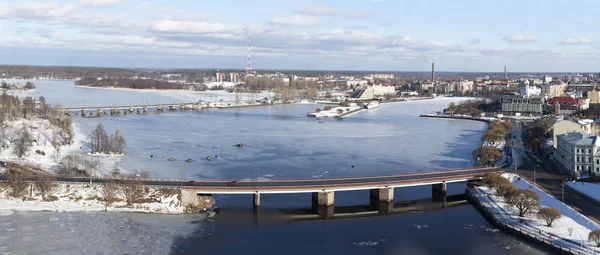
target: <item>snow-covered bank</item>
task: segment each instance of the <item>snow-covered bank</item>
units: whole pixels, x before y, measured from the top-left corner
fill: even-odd
[[[588,242],[588,235],[592,230],[600,229],[600,225],[591,220],[542,190],[516,175],[505,173],[502,176],[508,179],[517,189],[528,189],[538,193],[540,200],[540,206],[545,207],[556,208],[561,212],[562,216],[553,223],[552,227],[547,227],[546,223],[543,219],[538,219],[535,214],[527,214],[523,217],[520,217],[517,210],[505,202],[503,197],[498,196],[492,188],[488,187],[477,187],[473,189],[477,198],[485,202],[484,206],[493,211],[499,217],[501,221],[519,228],[523,231],[533,234],[565,247],[570,247],[574,249],[580,249],[589,253],[597,254],[600,250],[595,248],[596,244],[592,242]]]
[[[355,104],[352,105],[347,107],[342,106],[336,107],[332,107],[331,109],[325,110],[319,110],[308,114],[309,116],[318,117],[339,117],[359,110],[363,108]]]
[[[7,182],[1,182],[0,187],[0,213],[9,213],[5,210],[22,211],[52,211],[61,212],[84,211],[106,211],[179,214],[187,212],[188,208],[181,203],[181,191],[179,188],[157,187],[144,186],[140,188],[140,195],[133,204],[127,205],[124,194],[118,185],[114,186],[114,194],[113,203],[107,204],[105,186],[101,184],[55,182],[51,192],[47,195],[47,199],[43,200],[41,194],[33,184],[31,188],[33,192],[29,194],[30,188],[27,189],[27,196],[17,198],[10,196],[11,189]],[[200,205],[203,209],[209,208],[214,202],[213,198],[209,197],[198,198]]]
[[[98,176],[104,175],[112,171],[114,166],[119,163],[122,157],[118,155],[89,155],[86,146],[87,136],[83,134],[77,124],[73,123],[73,131],[74,135],[72,144],[65,144],[64,139],[60,135],[61,129],[53,125],[47,120],[37,118],[29,120],[21,118],[17,120],[7,122],[5,128],[2,132],[5,132],[6,143],[8,147],[0,151],[0,161],[12,162],[18,164],[31,166],[49,172],[54,173],[62,167],[61,160],[67,156],[77,154],[84,155],[91,160],[97,161],[98,165],[95,166],[95,170],[92,174]],[[9,137],[17,137],[23,126],[27,127],[33,141],[31,147],[27,150],[23,156],[19,158],[15,153],[15,142]],[[56,150],[55,143],[60,144]]]
[[[600,202],[600,184],[596,183],[576,182],[565,182],[565,184],[571,188],[575,189],[576,191],[580,192],[593,199],[599,202]]]

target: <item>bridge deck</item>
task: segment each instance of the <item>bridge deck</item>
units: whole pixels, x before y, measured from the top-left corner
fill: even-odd
[[[327,191],[339,191],[362,190],[389,187],[389,188],[437,184],[444,182],[448,183],[475,180],[480,178],[484,173],[493,172],[501,172],[504,170],[497,168],[478,168],[472,169],[417,173],[410,173],[406,174],[368,177],[343,178],[329,179],[291,180],[255,181],[241,181],[235,186],[228,186],[223,182],[197,182],[193,185],[183,187],[189,190],[195,190],[199,193],[210,194],[252,194],[257,193],[266,194],[289,193],[305,193]]]

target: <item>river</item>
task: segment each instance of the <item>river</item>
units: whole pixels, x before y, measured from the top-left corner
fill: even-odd
[[[455,99],[441,99],[384,104],[379,109],[363,111],[343,119],[318,120],[306,117],[307,113],[322,105],[286,105],[201,111],[179,111],[155,114],[94,118],[73,117],[80,131],[87,134],[100,122],[110,131],[119,128],[127,140],[126,154],[118,165],[125,170],[148,170],[154,178],[236,178],[320,178],[346,176],[363,176],[380,174],[470,167],[473,163],[470,152],[480,144],[480,136],[485,125],[479,122],[419,118],[418,114],[442,109]],[[250,196],[215,196],[221,211],[215,218],[206,220],[203,215],[172,216],[98,212],[94,213],[16,212],[0,217],[0,251],[9,254],[165,254],[169,253],[186,254],[309,254],[339,253],[348,254],[506,254],[542,254],[548,252],[497,231],[469,204],[437,210],[416,210],[411,213],[353,219],[293,221],[287,218],[299,209],[311,208],[310,194],[263,195],[258,216],[253,213]],[[232,95],[220,93],[206,93],[131,91],[75,88],[72,81],[36,81],[37,90],[31,96],[44,96],[48,102],[72,106],[154,103],[226,99]],[[409,200],[430,201],[431,187],[396,188],[396,201]],[[336,207],[368,205],[368,192],[336,192]],[[465,189],[464,183],[449,185],[449,192],[459,194]],[[243,148],[234,147],[235,143],[245,143]],[[210,162],[203,159],[207,156],[214,157]],[[184,161],[189,158],[193,159],[192,164]]]

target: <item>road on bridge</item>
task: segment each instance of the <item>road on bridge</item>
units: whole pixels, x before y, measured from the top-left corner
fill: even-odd
[[[470,169],[450,170],[406,173],[394,175],[363,177],[331,178],[329,179],[295,179],[259,180],[246,180],[238,181],[236,186],[230,186],[229,183],[235,180],[202,180],[188,181],[156,180],[136,180],[145,185],[164,186],[186,186],[197,190],[200,192],[204,189],[224,188],[231,190],[254,190],[258,187],[262,190],[266,190],[270,189],[277,190],[299,188],[312,188],[317,187],[321,188],[342,187],[362,187],[380,185],[387,185],[391,186],[409,183],[425,183],[434,181],[470,179],[474,176],[481,175],[488,172],[497,172],[502,170],[499,168],[474,168]],[[72,182],[89,182],[91,178],[83,177],[55,177],[55,181]],[[125,181],[127,180],[120,180],[101,178],[92,178],[92,182],[99,183]],[[4,176],[0,175],[0,180],[5,180]],[[35,178],[31,178],[27,180],[35,180]]]

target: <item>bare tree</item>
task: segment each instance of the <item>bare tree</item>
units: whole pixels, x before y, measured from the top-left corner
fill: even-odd
[[[591,231],[588,236],[588,241],[592,241],[596,243],[597,247],[600,247],[600,229],[596,229],[598,230]]]
[[[544,208],[540,208],[537,214],[538,218],[543,220],[547,223],[547,227],[551,227],[554,221],[558,219],[562,216],[561,212],[557,209],[556,208],[542,207]]]
[[[127,205],[132,205],[132,204],[137,202],[143,196],[144,188],[143,184],[140,181],[132,179],[127,179],[129,180],[123,180],[119,186],[120,191],[121,191]]]
[[[510,205],[514,206],[519,212],[519,216],[522,217],[526,214],[535,209],[539,207],[539,195],[535,192],[531,190],[525,189],[519,189],[513,193],[510,199]]]
[[[106,211],[108,207],[108,206],[114,202],[115,202],[116,198],[117,186],[112,180],[108,180],[101,186],[103,186],[102,193],[102,198],[104,202],[105,208]]]
[[[54,179],[52,177],[48,176],[44,176],[37,178],[34,183],[36,187],[40,192],[43,200],[46,200],[47,196],[52,194],[51,193],[53,188],[53,183]]]
[[[27,187],[28,186],[26,180],[25,180],[27,176],[23,171],[15,169],[9,169],[5,174],[7,180],[10,187],[11,187],[12,191],[11,195],[15,197],[16,197],[20,196]]]
[[[14,149],[14,153],[20,158],[28,151],[31,145],[31,136],[28,130],[28,128],[24,125],[20,131],[19,137],[16,141],[15,147]]]

